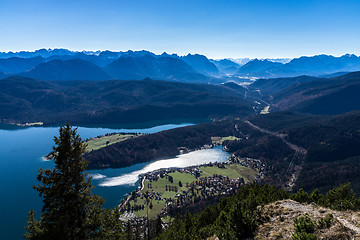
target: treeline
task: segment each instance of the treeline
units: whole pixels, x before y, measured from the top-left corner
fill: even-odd
[[[288,198],[289,195],[286,191],[277,189],[268,185],[263,185],[254,184],[245,186],[237,192],[234,196],[222,199],[218,204],[208,207],[200,213],[194,215],[187,213],[183,219],[175,219],[168,229],[164,233],[160,235],[159,239],[204,239],[215,235],[222,239],[239,239],[251,236],[257,225],[256,219],[260,216],[260,212],[258,206],[264,205],[277,200]]]
[[[252,237],[258,225],[261,221],[261,212],[262,206],[278,200],[289,199],[304,203],[313,203],[336,210],[360,210],[360,199],[356,197],[354,191],[350,188],[350,184],[345,184],[330,190],[324,195],[320,193],[317,189],[310,194],[301,189],[296,193],[289,193],[283,190],[267,185],[252,184],[243,187],[232,197],[223,198],[218,204],[208,207],[200,213],[196,214],[191,214],[187,213],[183,219],[176,218],[167,230],[155,239],[205,239],[209,237],[216,236],[222,239],[243,239]]]

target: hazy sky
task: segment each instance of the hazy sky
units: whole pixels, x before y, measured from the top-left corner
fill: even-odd
[[[0,0],[0,51],[9,51],[32,50],[43,48],[67,48],[73,50],[139,50],[143,49],[159,53],[165,52],[178,54],[197,53],[204,54],[211,58],[237,57],[297,57],[302,55],[329,54],[338,56],[347,53],[360,54],[360,1],[332,0],[315,1],[275,0],[264,1],[251,0],[245,1],[235,0],[59,0]]]

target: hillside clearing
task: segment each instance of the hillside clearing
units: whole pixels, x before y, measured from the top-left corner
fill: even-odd
[[[128,139],[137,137],[142,135],[143,134],[135,133],[115,133],[111,134],[108,134],[103,136],[99,136],[94,138],[91,138],[87,140],[86,141],[87,146],[85,152],[90,152],[94,150],[98,150],[99,149],[113,144],[119,142],[124,141]]]

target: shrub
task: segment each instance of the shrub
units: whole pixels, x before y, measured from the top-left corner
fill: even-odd
[[[297,240],[313,240],[317,239],[315,234],[314,233],[315,229],[315,225],[308,215],[309,214],[304,214],[304,215],[294,219],[295,234],[292,234],[292,239]]]

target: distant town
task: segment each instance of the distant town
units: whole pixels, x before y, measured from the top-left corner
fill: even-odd
[[[132,191],[127,198],[123,199],[119,207],[122,214],[120,218],[124,221],[131,221],[133,225],[144,223],[148,220],[157,217],[161,217],[165,228],[177,214],[184,214],[184,211],[197,208],[201,209],[212,203],[216,202],[221,196],[232,196],[242,185],[254,182],[258,182],[263,178],[265,166],[260,160],[249,158],[241,158],[237,157],[232,154],[226,162],[222,163],[211,163],[202,165],[183,168],[177,168],[161,169],[141,175],[139,183],[138,191]]]

